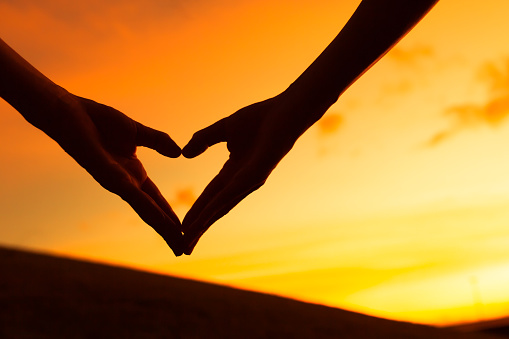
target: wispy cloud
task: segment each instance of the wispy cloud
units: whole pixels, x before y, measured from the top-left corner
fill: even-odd
[[[398,46],[392,49],[387,55],[388,58],[402,65],[411,66],[416,66],[420,62],[426,59],[432,58],[434,55],[434,51],[432,47],[428,46],[420,45],[407,48]]]
[[[63,0],[38,1],[34,0],[3,0],[1,4],[3,10],[14,12],[23,12],[28,16],[32,13],[40,13],[45,17],[73,28],[80,28],[89,32],[102,33],[108,35],[115,31],[119,24],[136,29],[143,29],[150,25],[155,25],[161,22],[171,23],[175,20],[174,16],[182,17],[190,6],[183,1],[175,0],[164,1],[160,0],[150,0],[146,1],[134,0],[114,0],[108,1],[92,0],[84,2],[80,1],[71,2]],[[192,4],[204,1],[191,1]]]
[[[162,48],[171,36],[181,30],[201,22],[204,14],[214,7],[223,6],[232,0],[220,0],[213,2],[202,0],[145,0],[117,0],[105,1],[97,0],[77,1],[55,0],[40,1],[34,0],[0,0],[0,7],[0,32],[3,39],[30,60],[37,60],[39,65],[49,65],[55,68],[62,68],[62,66],[82,68],[89,64],[96,68],[100,60],[121,58],[126,59],[135,57],[143,52],[145,46],[155,40],[154,48]],[[116,60],[110,62],[115,65]]]
[[[414,45],[412,46],[398,45],[389,52],[384,60],[388,61],[389,65],[392,69],[391,76],[385,78],[380,93],[380,101],[395,99],[398,100],[403,95],[407,95],[418,87],[421,87],[429,82],[429,78],[431,73],[435,72],[439,64],[439,61],[433,48],[427,45]]]
[[[320,136],[329,136],[336,133],[342,125],[344,120],[341,114],[335,113],[329,113],[324,116],[318,121],[318,131]]]
[[[174,198],[171,202],[172,207],[184,207],[189,208],[193,205],[197,198],[195,191],[192,187],[185,187],[187,188],[182,188],[177,190]]]
[[[337,113],[329,112],[322,117],[316,124],[317,130],[318,144],[318,148],[317,153],[319,157],[323,157],[328,155],[331,150],[331,146],[334,147],[329,143],[333,141],[331,137],[337,134],[342,127],[344,123],[344,119],[342,114]]]
[[[486,100],[482,103],[467,103],[450,107],[444,111],[444,115],[451,119],[451,123],[448,128],[437,133],[427,142],[428,146],[436,146],[462,130],[481,126],[496,127],[504,123],[509,115],[509,57],[499,63],[490,62],[481,67],[479,74],[479,78],[484,84],[486,88]]]

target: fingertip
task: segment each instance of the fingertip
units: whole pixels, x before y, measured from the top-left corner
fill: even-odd
[[[184,249],[183,253],[186,255],[191,255],[194,250],[195,247],[197,243],[197,240],[194,240],[192,244],[188,245],[189,246],[185,249]]]
[[[166,133],[146,126],[136,122],[137,126],[137,146],[144,146],[152,149],[165,156],[173,158],[179,157],[181,154],[181,149],[170,136]]]
[[[182,150],[177,145],[177,148],[168,149],[170,150],[165,154],[162,154],[172,158],[178,158],[182,154]]]
[[[183,253],[186,255],[191,255],[199,240],[203,234],[205,232],[198,232],[197,234],[196,230],[192,231],[192,229],[186,233],[184,233],[183,240]]]
[[[158,152],[163,155],[167,156],[171,158],[177,158],[182,154],[182,150],[181,149],[171,138],[168,134],[164,133],[164,134],[161,138],[160,142],[155,149]]]
[[[207,145],[202,144],[198,144],[198,143],[191,140],[182,150],[182,155],[186,158],[193,158],[205,152],[208,147]]]
[[[184,247],[184,238],[182,233],[176,231],[172,236],[164,237],[164,241],[165,240],[167,244],[173,252],[176,257],[177,257],[181,256],[184,252],[185,248]]]
[[[172,248],[173,254],[174,252],[175,257],[181,257],[184,253],[185,252],[181,249],[176,249]]]
[[[184,250],[181,248],[177,248],[179,249],[172,249],[175,256],[175,257],[179,257],[183,255],[184,254]]]
[[[196,239],[184,250],[184,254],[187,255],[191,255],[195,248],[199,239],[200,238]]]
[[[191,139],[186,146],[182,149],[182,155],[187,158],[193,158],[201,154],[210,147],[220,142],[226,141],[225,120],[221,119],[215,123],[193,134]]]
[[[163,198],[158,196],[160,193],[157,188],[148,177],[143,188],[148,192],[134,186],[129,186],[123,190],[123,194],[119,194],[121,198],[127,202],[134,210],[138,214],[142,220],[150,226],[160,235],[176,256],[181,256],[185,248],[184,238],[181,229],[181,225],[180,221]],[[161,205],[158,205],[158,200]]]

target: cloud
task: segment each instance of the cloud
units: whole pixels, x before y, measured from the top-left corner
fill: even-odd
[[[97,48],[111,46],[113,50],[128,43],[131,47],[124,52],[128,53],[137,48],[142,48],[144,41],[153,37],[180,29],[186,25],[193,25],[201,20],[204,14],[215,7],[227,5],[234,0],[221,0],[213,2],[202,0],[112,0],[107,1],[97,0],[77,1],[55,0],[0,0],[0,12],[2,16],[0,23],[0,31],[7,42],[15,42],[25,50],[33,51],[32,55],[48,54],[47,59],[51,59],[51,56],[69,54],[73,56],[84,54],[90,59],[102,58],[102,52],[93,53]]]
[[[498,63],[490,62],[481,67],[478,78],[486,85],[486,99],[484,103],[467,103],[450,107],[444,111],[444,115],[451,119],[451,123],[448,128],[435,134],[428,142],[428,146],[433,146],[438,145],[457,133],[465,129],[474,128],[485,126],[494,128],[504,123],[509,115],[509,57],[502,62]]]
[[[164,0],[150,0],[146,1],[134,0],[117,0],[103,1],[99,0],[79,1],[70,2],[63,0],[49,0],[45,1],[29,0],[2,0],[2,7],[16,12],[20,11],[25,13],[36,12],[42,13],[53,20],[63,23],[70,27],[80,27],[88,31],[100,31],[103,33],[111,31],[121,22],[127,26],[140,29],[148,25],[167,20],[171,16],[181,15],[186,9],[185,2],[176,0],[162,1]],[[193,4],[198,1],[192,1]]]
[[[434,52],[433,48],[429,46],[418,45],[408,48],[400,47],[398,46],[392,49],[387,55],[388,58],[391,59],[399,64],[409,66],[415,66],[423,60],[428,59],[434,56]]]
[[[406,95],[415,90],[416,88],[426,86],[430,81],[431,74],[435,73],[439,64],[439,60],[436,55],[434,49],[430,46],[424,45],[404,46],[398,45],[391,50],[384,59],[390,63],[388,65],[391,70],[390,76],[382,77],[383,81],[379,99],[381,102],[389,100],[400,100],[401,96]]]
[[[491,93],[496,96],[509,96],[509,57],[499,62],[488,62],[479,70],[478,75],[479,79],[486,82]]]
[[[325,115],[318,121],[318,127],[319,135],[322,136],[329,136],[337,132],[343,123],[343,118],[340,114],[334,113],[329,113]]]
[[[185,207],[189,208],[193,205],[197,198],[196,194],[194,193],[194,189],[191,187],[186,187],[188,188],[183,188],[176,191],[175,197],[171,203],[172,207]]]
[[[340,129],[344,122],[343,115],[336,113],[327,113],[317,122],[316,126],[317,128],[319,141],[318,142],[318,151],[317,153],[319,157],[323,157],[329,155],[331,151],[331,146],[328,138],[332,136],[337,133]]]
[[[385,85],[383,89],[384,91],[384,96],[386,96],[391,95],[389,96],[397,95],[398,97],[402,95],[406,94],[412,91],[415,87],[415,81],[414,81],[407,79],[403,79],[398,82],[392,83]]]
[[[174,26],[186,21],[198,19],[203,12],[216,7],[225,6],[230,6],[246,1],[240,0],[217,0],[213,2],[202,0],[94,0],[81,1],[51,0],[40,1],[36,0],[1,0],[0,5],[3,20],[9,20],[8,12],[23,13],[27,15],[31,13],[38,13],[73,30],[78,28],[90,33],[94,33],[99,37],[109,37],[113,34],[125,29],[137,32],[155,28]],[[17,23],[22,25],[23,21]]]

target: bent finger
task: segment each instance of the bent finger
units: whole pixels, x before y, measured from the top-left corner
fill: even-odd
[[[152,149],[163,155],[173,158],[178,158],[181,154],[181,149],[171,138],[168,134],[158,130],[153,129],[144,125],[140,123],[136,122],[137,130],[136,140],[137,146],[144,146]]]
[[[246,197],[257,189],[262,186],[260,185],[240,196],[229,204],[224,207],[221,211],[219,211],[210,218],[207,224],[201,229],[196,232],[192,231],[191,227],[191,231],[185,234],[183,241],[184,254],[189,255],[193,252],[194,249],[201,237],[208,229],[212,225],[218,220],[228,213],[232,209]]]
[[[193,212],[199,215],[193,215],[194,219],[190,224],[186,224],[184,234],[184,241],[185,245],[184,254],[190,254],[198,240],[213,223],[225,215],[246,197],[263,185],[267,176],[263,176],[260,180],[258,175],[252,175],[249,170],[246,174],[244,170],[236,174],[226,185],[220,189],[216,190],[214,195],[204,205],[200,206],[200,212]]]
[[[183,252],[182,247],[182,235],[179,228],[175,223],[158,205],[147,193],[134,186],[132,186],[123,190],[123,194],[120,195],[133,209],[140,217],[143,221],[149,225],[165,240],[176,256],[180,256]]]
[[[182,150],[182,154],[187,158],[193,158],[203,153],[207,148],[220,142],[226,141],[226,118],[223,118],[215,123],[195,133],[187,144]]]

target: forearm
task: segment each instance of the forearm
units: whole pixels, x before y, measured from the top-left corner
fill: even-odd
[[[343,92],[384,55],[419,22],[439,0],[363,0],[355,12],[345,26],[334,40],[310,66],[286,91],[294,98],[299,98],[301,107],[309,107],[310,111],[317,112],[311,119],[315,121],[335,102]]]
[[[0,38],[0,96],[17,110],[31,123],[40,128],[45,125],[44,120],[52,119],[50,114],[55,106],[59,104],[61,97],[68,93],[42,74],[11,48]]]

